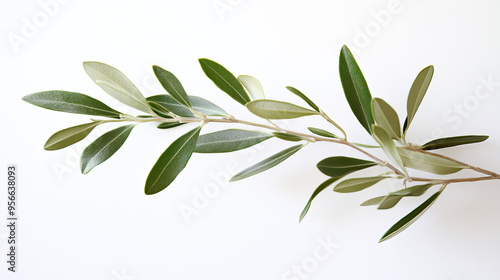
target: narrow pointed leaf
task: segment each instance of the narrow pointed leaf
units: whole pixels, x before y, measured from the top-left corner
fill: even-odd
[[[175,75],[168,71],[160,67],[155,65],[153,66],[153,70],[156,76],[160,83],[166,91],[180,103],[185,106],[191,107],[189,99],[182,85]]]
[[[442,191],[438,191],[430,197],[423,203],[407,215],[400,220],[387,231],[382,237],[379,241],[379,243],[387,240],[402,232],[423,215],[424,212],[429,209],[439,196]]]
[[[152,101],[158,103],[169,111],[179,116],[186,117],[195,117],[194,113],[185,106],[176,101],[172,96],[168,95],[155,95],[147,98],[148,101]],[[228,113],[213,103],[203,98],[196,96],[188,96],[193,109],[198,112],[210,116],[224,116],[228,115]]]
[[[423,145],[422,144],[422,149],[425,150],[431,150],[451,147],[461,145],[467,144],[478,143],[484,141],[489,138],[489,136],[471,135],[467,136],[459,136],[443,138],[437,139],[429,142]]]
[[[144,97],[133,83],[121,72],[115,68],[103,63],[90,61],[83,63],[84,69],[93,81],[98,85],[107,93],[117,100],[124,104],[136,109],[148,113],[152,113]]]
[[[371,125],[374,124],[373,116],[371,108],[371,102],[372,98],[366,81],[359,67],[350,50],[344,45],[341,50],[339,62],[339,69],[341,81],[346,98],[354,114],[363,127],[371,134]]]
[[[113,118],[120,118],[121,113],[109,107],[105,104],[98,100],[84,94],[73,92],[55,90],[51,91],[47,91],[30,94],[23,97],[22,100],[31,104],[47,109],[57,111],[80,114],[101,116]]]
[[[315,111],[320,112],[320,110],[318,106],[313,102],[304,94],[300,91],[293,87],[289,86],[286,87],[286,88],[293,93],[305,101],[309,106],[315,110]]]
[[[236,151],[250,147],[273,137],[273,135],[257,131],[253,131],[237,129],[228,129],[226,130],[218,131],[202,135],[199,136],[194,152],[201,153],[223,153]]]
[[[251,101],[247,93],[241,84],[235,76],[225,68],[221,65],[211,60],[207,59],[198,59],[204,73],[214,82],[214,84],[231,97],[243,105]]]
[[[372,125],[372,135],[375,140],[379,143],[387,156],[400,167],[404,174],[409,177],[406,169],[402,159],[398,152],[397,148],[393,141],[389,135],[382,127],[377,125]]]
[[[186,124],[187,123],[173,122],[164,122],[166,123],[162,123],[157,126],[158,129],[167,129],[175,127]]]
[[[360,147],[367,148],[381,148],[381,146],[370,145],[354,142],[350,142],[353,144]]]
[[[336,135],[328,131],[318,128],[312,127],[308,127],[308,130],[317,135],[324,137],[337,139],[341,138]]]
[[[240,81],[240,82],[246,89],[249,92],[252,99],[253,100],[261,99],[265,99],[265,97],[263,89],[261,83],[255,78],[251,76],[245,75],[241,75],[236,78]]]
[[[85,138],[95,127],[102,122],[92,122],[72,127],[64,129],[55,133],[48,139],[44,146],[44,150],[56,150],[61,149],[78,142]]]
[[[364,202],[359,205],[361,206],[373,206],[378,205],[384,200],[386,196],[378,196],[380,197],[375,197],[365,201]]]
[[[377,176],[375,177],[365,177],[348,179],[341,182],[336,185],[333,189],[335,192],[344,193],[348,193],[360,191],[374,185],[382,180],[387,178],[388,177],[381,176]]]
[[[230,180],[230,182],[241,180],[260,173],[265,171],[277,165],[287,159],[292,155],[301,149],[305,145],[296,145],[279,152],[268,158],[244,170],[233,176]]]
[[[174,118],[168,114],[169,112],[168,110],[158,103],[153,101],[148,101],[148,104],[153,111],[155,113],[160,116],[164,118]]]
[[[246,107],[254,114],[262,118],[267,119],[288,119],[320,114],[318,112],[305,108],[287,102],[265,99],[258,100],[252,101],[246,104]]]
[[[335,177],[344,176],[353,172],[374,166],[378,165],[376,162],[363,160],[355,158],[346,157],[340,156],[330,157],[322,160],[317,164],[317,168],[326,175],[331,177]]]
[[[186,133],[173,142],[162,154],[154,165],[147,178],[145,188],[145,194],[149,195],[158,193],[170,185],[178,175],[185,167],[189,160],[194,150],[201,128],[201,126]]]
[[[408,129],[423,99],[430,84],[434,72],[434,68],[432,65],[423,69],[417,76],[410,90],[407,101],[407,124],[404,131]]]
[[[377,98],[372,99],[372,107],[373,115],[375,122],[386,130],[391,138],[395,139],[399,139],[401,136],[401,131],[399,119],[397,114],[395,110],[387,103],[383,99]]]
[[[423,184],[402,189],[398,191],[392,192],[388,195],[384,197],[383,201],[380,202],[378,209],[389,209],[395,206],[403,197],[412,196],[419,196],[425,193],[429,188],[433,186],[432,184]]]
[[[315,197],[321,192],[332,184],[336,181],[342,177],[333,177],[328,179],[319,185],[315,190],[309,199],[301,214],[299,218],[299,223],[301,222],[309,210],[312,202]]]
[[[299,141],[304,140],[302,137],[286,133],[278,132],[273,132],[272,134],[276,137],[283,140],[288,141],[296,142]]]
[[[128,137],[131,131],[135,125],[125,125],[112,130],[102,135],[89,145],[84,150],[81,155],[81,159],[80,163],[81,171],[84,174],[88,173],[91,169],[100,164],[108,159],[121,147]]]
[[[451,174],[459,171],[468,167],[463,165],[444,158],[415,151],[403,149],[404,148],[397,148],[403,162],[406,167],[442,175]]]

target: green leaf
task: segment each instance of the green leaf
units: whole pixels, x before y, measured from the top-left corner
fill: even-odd
[[[387,156],[400,167],[403,172],[408,179],[409,176],[406,169],[402,159],[398,152],[397,148],[393,141],[389,135],[385,130],[385,129],[380,126],[376,125],[372,125],[372,131],[373,137],[381,146]]]
[[[148,101],[152,101],[158,103],[169,111],[179,116],[186,117],[195,117],[194,113],[185,106],[176,101],[172,96],[168,95],[155,95],[147,98]],[[208,116],[224,116],[228,115],[228,113],[213,103],[203,98],[196,96],[188,96],[193,109],[198,112],[204,114]]]
[[[342,177],[333,177],[328,179],[318,186],[309,199],[301,214],[299,218],[299,223],[301,222],[306,215],[310,208],[311,204],[313,200],[318,194],[329,186],[336,181]]]
[[[261,99],[265,99],[265,97],[263,89],[261,83],[255,78],[251,76],[247,75],[241,75],[237,77],[237,78],[245,88],[246,88],[253,100]]]
[[[92,122],[64,129],[53,134],[47,141],[44,146],[44,150],[56,150],[64,148],[78,142],[86,137],[97,125],[101,124],[101,122]]]
[[[382,237],[379,241],[379,243],[387,240],[402,232],[423,215],[424,212],[429,209],[439,196],[443,190],[440,190],[427,199],[427,200],[411,212],[400,220],[387,231]]]
[[[318,128],[312,127],[308,127],[308,130],[317,135],[324,137],[337,139],[341,138],[336,135],[328,131]]]
[[[417,76],[410,90],[407,101],[407,124],[404,131],[406,132],[410,125],[423,99],[430,84],[434,72],[434,68],[432,65],[423,69]]]
[[[378,205],[384,200],[386,196],[380,196],[378,197],[372,198],[360,204],[360,206],[371,206]]]
[[[268,158],[240,172],[233,176],[229,181],[232,182],[244,179],[254,175],[258,174],[271,168],[277,165],[285,160],[302,148],[305,145],[296,145],[279,152]]]
[[[157,78],[165,90],[181,104],[187,107],[191,107],[189,99],[182,85],[175,75],[168,71],[160,67],[155,65],[153,66],[153,70]]]
[[[80,163],[81,171],[84,174],[88,173],[91,169],[105,161],[109,158],[121,147],[128,137],[131,131],[135,125],[125,125],[109,131],[102,135],[89,145],[84,150],[81,155],[81,159]]]
[[[156,127],[159,129],[167,129],[175,127],[186,124],[187,123],[173,122],[165,122],[160,124]]]
[[[326,175],[331,177],[335,177],[344,176],[353,172],[377,165],[377,162],[368,161],[355,158],[346,157],[342,156],[338,156],[334,157],[330,157],[322,160],[317,164],[317,168]]]
[[[228,129],[226,130],[218,131],[202,135],[200,135],[194,151],[198,153],[219,153],[232,152],[250,147],[273,137],[272,135],[258,131],[253,131],[237,129]]]
[[[451,174],[459,171],[468,167],[463,165],[444,158],[415,151],[403,149],[398,147],[398,152],[403,162],[406,167],[442,175]]]
[[[47,91],[30,94],[23,97],[22,100],[34,105],[47,109],[57,111],[80,114],[101,116],[113,118],[120,118],[121,113],[109,107],[100,101],[84,94],[73,92],[53,90],[54,91]]]
[[[388,195],[384,197],[383,201],[380,202],[378,209],[388,209],[394,207],[403,197],[412,196],[419,196],[425,193],[429,188],[433,186],[433,184],[424,184],[422,185],[418,185],[402,189],[398,191],[392,192]]]
[[[246,106],[252,113],[262,118],[267,119],[288,119],[301,117],[306,116],[319,114],[318,112],[308,109],[286,102],[279,101],[266,99],[262,99],[248,102]]]
[[[344,45],[341,50],[339,62],[339,69],[341,81],[346,98],[354,114],[363,127],[371,134],[371,126],[374,122],[371,107],[371,102],[372,98],[366,81],[359,67],[350,50]]]
[[[295,142],[299,141],[304,140],[302,137],[291,134],[280,132],[272,132],[273,135],[278,138],[282,140]]]
[[[239,81],[234,75],[221,65],[211,60],[207,59],[199,59],[199,62],[204,72],[214,83],[218,88],[225,92],[235,100],[243,105],[251,101],[250,98]]]
[[[293,87],[289,86],[286,87],[286,88],[293,93],[305,101],[309,106],[315,110],[315,111],[320,112],[320,110],[318,106],[313,102],[304,94],[300,91]]]
[[[360,191],[374,185],[384,179],[389,178],[385,176],[377,176],[375,177],[365,177],[348,179],[341,182],[335,186],[333,190],[340,193],[348,193]]]
[[[147,178],[145,188],[145,194],[149,195],[158,193],[171,184],[178,175],[185,167],[189,160],[195,148],[196,144],[201,128],[201,126],[186,133],[173,142],[161,155],[151,170]]]
[[[84,69],[93,81],[98,85],[107,93],[117,100],[124,104],[141,111],[148,113],[152,112],[147,103],[144,97],[133,83],[121,72],[115,68],[103,63],[90,61],[83,63]]]
[[[364,144],[361,143],[351,142],[353,144],[360,147],[367,148],[381,148],[381,146],[377,146]]]
[[[467,136],[459,136],[443,138],[437,139],[429,142],[423,145],[422,144],[422,149],[425,150],[431,150],[445,148],[450,147],[467,144],[478,143],[484,141],[489,138],[489,136],[471,135]]]
[[[164,118],[174,118],[168,114],[169,112],[168,110],[158,103],[153,101],[148,101],[148,104],[153,111],[158,115]]]
[[[377,98],[372,99],[372,107],[373,115],[375,122],[386,130],[391,138],[395,139],[399,139],[401,136],[401,131],[399,119],[397,114],[395,110],[387,103],[383,99]]]

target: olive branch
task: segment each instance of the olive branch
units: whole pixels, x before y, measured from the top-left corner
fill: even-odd
[[[104,117],[108,119],[91,119],[91,122],[64,129],[53,134],[47,141],[44,147],[48,151],[62,149],[83,139],[99,124],[114,122],[123,122],[127,124],[106,132],[85,148],[81,155],[81,173],[86,173],[112,156],[123,144],[135,126],[140,123],[157,122],[159,129],[169,129],[189,123],[199,123],[199,126],[189,131],[171,143],[152,168],[146,180],[145,193],[149,195],[158,193],[168,187],[185,167],[193,153],[227,153],[247,148],[272,138],[297,143],[243,170],[232,177],[229,181],[237,181],[264,172],[287,159],[310,143],[327,142],[348,146],[364,155],[365,159],[337,156],[325,158],[317,164],[318,170],[328,177],[312,194],[302,212],[299,221],[305,217],[314,198],[321,192],[334,184],[333,190],[340,193],[358,192],[389,178],[400,180],[404,188],[363,202],[361,206],[375,206],[379,209],[393,208],[404,197],[421,196],[430,188],[438,185],[437,191],[393,226],[381,237],[380,242],[387,240],[404,230],[421,216],[436,200],[449,184],[500,179],[499,174],[429,151],[461,145],[482,142],[489,137],[477,135],[460,136],[437,139],[421,145],[406,142],[406,134],[427,91],[434,72],[433,66],[426,67],[419,73],[410,89],[407,101],[407,115],[402,125],[396,111],[384,100],[372,97],[365,79],[349,48],[343,46],[340,53],[339,66],[340,77],[345,96],[354,114],[360,123],[380,146],[373,146],[349,141],[344,129],[340,126],[302,92],[293,87],[286,87],[289,91],[302,99],[310,108],[272,99],[267,99],[260,83],[256,78],[246,75],[235,76],[220,64],[208,59],[199,59],[202,70],[215,85],[266,123],[259,123],[238,119],[210,101],[198,96],[188,95],[179,80],[170,72],[158,66],[153,66],[153,70],[160,83],[168,93],[145,98],[129,79],[119,70],[100,62],[83,62],[85,70],[92,80],[107,93],[122,103],[146,114],[136,116],[124,114],[89,96],[75,92],[54,90],[35,93],[23,97],[23,101],[51,110]],[[308,127],[309,134],[281,128],[272,120],[300,118],[314,115],[321,116],[339,132],[341,136],[320,128]],[[419,170],[440,175],[452,174],[465,169],[471,169],[483,175],[476,177],[444,179],[415,177],[409,175],[407,168]],[[227,129],[200,135],[203,126],[210,123],[222,123],[246,125],[262,130]],[[362,170],[379,165],[388,171],[377,176],[343,178],[352,173],[360,174]],[[368,149],[382,149],[388,159],[382,159],[370,153]]]

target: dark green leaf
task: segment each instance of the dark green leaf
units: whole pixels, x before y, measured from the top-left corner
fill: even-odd
[[[234,75],[221,65],[211,60],[207,59],[199,59],[200,64],[204,72],[215,84],[218,87],[225,92],[234,99],[243,105],[251,101],[250,98],[239,81]]]
[[[322,129],[313,127],[308,127],[308,130],[317,135],[324,137],[338,139],[341,138],[332,133]]]
[[[360,191],[374,185],[384,179],[385,179],[389,177],[381,176],[377,176],[375,177],[364,177],[348,179],[341,182],[335,186],[333,190],[336,192],[343,193],[348,193]]]
[[[317,188],[313,193],[309,199],[301,214],[299,219],[299,223],[301,222],[307,213],[310,208],[311,204],[313,200],[318,194],[329,186],[336,181],[342,177],[333,177],[328,179],[321,184]]]
[[[406,167],[442,175],[451,174],[459,171],[468,167],[463,165],[444,158],[415,151],[403,149],[398,147],[398,151],[403,161],[403,163]]]
[[[391,138],[395,139],[399,139],[401,136],[401,130],[398,116],[395,110],[387,103],[383,99],[377,98],[372,99],[372,107],[373,115],[375,122],[386,130]]]
[[[194,151],[200,153],[219,153],[232,152],[250,147],[273,137],[272,135],[258,131],[253,131],[237,129],[228,129],[226,130],[218,131],[202,135],[200,135]]]
[[[378,197],[372,198],[360,204],[360,206],[371,206],[378,205],[384,200],[386,196],[380,196]]]
[[[240,81],[250,94],[253,100],[261,99],[265,99],[264,91],[263,90],[262,86],[259,81],[255,78],[251,76],[245,75],[241,75],[236,78]]]
[[[136,109],[148,113],[152,113],[144,97],[133,83],[121,72],[115,68],[103,63],[90,61],[83,63],[84,68],[91,79],[107,93],[117,100],[124,104]]]
[[[148,195],[155,194],[161,191],[170,185],[178,175],[185,167],[189,160],[194,150],[201,128],[200,126],[183,135],[173,142],[162,154],[154,165],[147,178],[145,188],[145,193]]]
[[[333,177],[341,177],[356,171],[364,169],[370,167],[378,165],[376,162],[368,161],[355,158],[346,157],[342,156],[337,156],[335,157],[331,157],[324,159],[317,164],[317,168],[323,173],[328,176]]]
[[[372,98],[366,81],[359,67],[350,50],[344,45],[341,50],[339,62],[339,68],[341,81],[346,98],[354,114],[363,127],[371,134],[371,126],[374,122],[371,107],[371,102]]]
[[[47,150],[56,150],[61,149],[78,142],[86,137],[95,127],[102,122],[92,122],[68,128],[62,130],[57,132],[50,137],[45,144],[44,149]]]
[[[381,146],[387,156],[399,166],[407,178],[409,177],[407,171],[395,144],[387,132],[380,126],[376,125],[372,125],[372,131],[373,137]]]
[[[172,96],[168,95],[155,95],[147,98],[148,101],[154,101],[173,113],[179,116],[186,117],[195,117],[194,113],[185,106],[177,102]],[[198,112],[210,116],[224,116],[229,114],[224,110],[211,102],[203,98],[196,96],[188,96],[193,109]]]
[[[296,145],[279,152],[268,158],[244,170],[233,176],[230,180],[230,182],[241,180],[260,173],[269,169],[277,165],[285,160],[302,148],[305,145]]]
[[[73,92],[53,90],[55,91],[47,91],[30,94],[23,97],[23,100],[29,103],[46,109],[57,111],[80,114],[93,115],[114,118],[120,118],[121,113],[109,107],[100,101],[84,94]]]
[[[245,106],[254,114],[262,118],[267,119],[288,119],[301,117],[306,116],[319,114],[318,112],[308,109],[286,102],[279,101],[266,99],[260,99],[249,102]]]
[[[288,141],[296,142],[299,141],[304,140],[302,137],[286,133],[278,132],[273,132],[272,134],[276,137],[283,140]]]
[[[173,122],[165,122],[160,124],[156,127],[159,129],[167,129],[175,127],[186,124],[187,123]]]
[[[423,99],[430,84],[434,72],[434,68],[432,65],[423,69],[417,76],[410,90],[407,101],[407,124],[404,131],[406,132],[410,125]]]
[[[81,162],[80,160],[81,172],[84,174],[88,173],[91,169],[105,161],[109,158],[121,147],[128,137],[131,131],[135,125],[125,125],[109,131],[102,135],[89,145],[84,150],[81,155]]]
[[[189,99],[182,85],[178,79],[170,72],[160,67],[155,65],[153,66],[153,70],[157,78],[166,91],[180,103],[185,106],[191,107]]]
[[[148,104],[153,111],[159,116],[163,117],[164,118],[173,118],[172,116],[168,115],[169,111],[161,105],[159,103],[152,101],[148,101]]]
[[[309,106],[315,110],[315,111],[320,112],[320,110],[318,106],[313,102],[305,95],[300,91],[293,87],[289,86],[286,87],[286,88],[293,93],[305,101]]]
[[[379,243],[387,240],[402,232],[407,228],[419,218],[420,218],[427,209],[429,209],[439,196],[443,190],[440,190],[434,194],[423,203],[407,215],[400,220],[387,231],[382,237],[379,241]]]
[[[471,135],[469,136],[459,136],[443,138],[437,139],[429,142],[423,145],[422,148],[424,150],[431,150],[445,148],[450,147],[467,144],[478,143],[486,140],[490,136]]]

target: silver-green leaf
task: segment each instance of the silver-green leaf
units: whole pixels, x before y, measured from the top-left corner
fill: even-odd
[[[270,134],[258,131],[254,131],[237,129],[228,129],[226,130],[218,131],[202,135],[199,136],[194,152],[201,153],[222,153],[231,152],[247,148],[262,142],[274,136]]]
[[[404,132],[408,129],[423,99],[430,84],[434,71],[434,67],[431,65],[422,70],[417,76],[410,90],[407,101],[407,122],[405,127]]]
[[[415,151],[405,149],[398,147],[397,149],[400,156],[403,162],[406,167],[442,175],[451,174],[459,171],[468,167],[450,160],[446,159],[433,155],[423,153]]]
[[[252,101],[246,104],[246,107],[254,114],[262,118],[267,119],[289,119],[319,114],[318,112],[292,104],[287,102],[265,99],[261,99]]]
[[[186,133],[173,142],[161,155],[151,170],[147,178],[145,188],[145,193],[148,195],[155,194],[163,190],[170,185],[187,164],[195,148],[196,144],[201,128],[201,126]]]
[[[148,113],[152,113],[152,111],[149,107],[144,97],[133,83],[121,72],[115,68],[104,63],[92,61],[83,62],[84,69],[92,80],[111,96],[122,103],[138,110]]]
[[[260,173],[265,171],[277,165],[287,159],[302,148],[305,145],[296,145],[279,152],[268,158],[240,172],[233,176],[230,180],[230,182],[241,180]]]
[[[176,101],[172,96],[168,95],[155,95],[147,98],[148,101],[152,101],[157,103],[161,105],[166,109],[171,112],[179,116],[186,117],[194,117],[195,115],[190,109]],[[229,114],[221,108],[213,103],[203,98],[196,96],[189,95],[188,97],[193,110],[208,116],[225,116]]]
[[[237,78],[250,94],[252,100],[263,99],[265,99],[265,97],[263,89],[261,83],[254,77],[247,75],[241,75],[237,77]]]
[[[384,179],[389,178],[385,176],[376,176],[374,177],[364,177],[348,179],[341,182],[336,185],[333,189],[335,192],[344,193],[348,193],[360,191],[374,185]]]
[[[387,103],[383,99],[377,98],[372,99],[372,107],[373,115],[375,122],[386,130],[391,138],[395,139],[399,139],[401,136],[401,130],[399,118],[395,110]]]
[[[44,146],[44,150],[56,150],[61,149],[76,143],[80,141],[86,137],[97,125],[102,123],[98,121],[93,122],[67,128],[57,132],[50,137],[46,142]]]
[[[407,171],[395,144],[389,135],[385,130],[385,129],[380,126],[376,125],[372,125],[372,135],[375,140],[379,143],[387,156],[399,166],[407,178],[409,177]]]
[[[81,159],[80,163],[81,171],[84,174],[88,173],[91,169],[100,164],[108,159],[121,147],[128,137],[131,131],[135,125],[125,125],[109,131],[102,135],[89,145],[84,150],[81,155]]]

